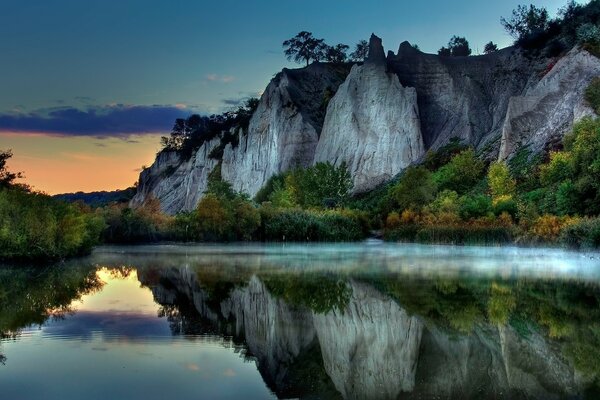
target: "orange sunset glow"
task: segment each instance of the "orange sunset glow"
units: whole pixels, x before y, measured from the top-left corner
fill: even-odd
[[[75,192],[108,191],[127,188],[137,181],[142,166],[151,164],[159,148],[160,134],[133,135],[123,138],[112,137],[108,138],[97,138],[81,136],[61,136],[33,133],[0,132],[0,148],[11,148],[14,154],[8,165],[15,171],[23,171],[26,179],[22,180],[37,190],[52,194]]]

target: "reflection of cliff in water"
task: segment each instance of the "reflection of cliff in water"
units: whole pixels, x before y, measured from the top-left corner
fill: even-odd
[[[529,287],[527,281],[503,285],[489,282],[464,284],[447,281],[427,281],[407,282],[400,279],[353,278],[341,282],[337,277],[294,274],[275,274],[251,275],[232,281],[214,272],[207,273],[191,268],[145,269],[138,272],[141,282],[150,287],[177,334],[204,334],[231,337],[233,342],[248,357],[255,360],[264,380],[279,397],[380,399],[413,398],[560,398],[583,395],[589,387],[595,386],[599,337],[593,338],[584,335],[600,333],[592,319],[577,322],[585,311],[591,319],[598,311],[598,290],[592,286],[537,284]],[[516,287],[531,297],[515,294]]]

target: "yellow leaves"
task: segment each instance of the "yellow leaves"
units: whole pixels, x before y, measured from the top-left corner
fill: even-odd
[[[531,228],[531,232],[536,238],[544,240],[544,241],[553,242],[557,241],[563,229],[580,221],[580,218],[567,216],[561,217],[550,215],[543,215],[536,220]]]
[[[493,199],[509,196],[510,197],[514,195],[516,191],[516,182],[514,178],[512,178],[509,168],[504,162],[495,162],[491,164],[488,173],[488,183]]]

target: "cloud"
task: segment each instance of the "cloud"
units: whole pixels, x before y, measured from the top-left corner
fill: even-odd
[[[230,106],[238,106],[242,104],[245,99],[242,98],[236,99],[231,98],[233,99],[224,99],[222,100],[223,104]]]
[[[236,78],[234,76],[226,75],[220,75],[212,73],[205,76],[206,81],[214,82],[229,83],[233,82]]]
[[[170,130],[175,119],[188,117],[194,110],[181,104],[175,105],[133,105],[114,104],[103,106],[92,106],[82,109],[70,106],[36,110],[31,112],[10,113],[0,114],[0,131],[19,132],[34,132],[70,136],[125,137],[136,134],[164,132]]]

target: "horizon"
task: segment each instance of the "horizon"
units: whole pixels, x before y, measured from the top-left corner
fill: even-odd
[[[489,4],[466,0],[451,4],[440,1],[405,5],[386,0],[374,8],[354,0],[342,6],[311,1],[307,4],[279,7],[271,0],[255,4],[207,1],[164,5],[133,0],[117,4],[98,2],[83,5],[75,1],[63,0],[59,2],[10,3],[0,19],[0,33],[12,39],[0,45],[2,52],[11,56],[0,79],[4,95],[0,100],[0,149],[12,149],[15,155],[8,164],[12,170],[25,172],[24,183],[50,194],[117,190],[131,186],[137,179],[142,166],[151,164],[160,148],[160,136],[167,135],[175,119],[195,113],[206,114],[218,113],[234,107],[247,98],[260,95],[272,77],[283,68],[303,67],[286,60],[280,43],[302,30],[307,30],[331,44],[344,43],[351,46],[374,33],[383,39],[385,50],[396,52],[401,42],[407,40],[427,53],[435,53],[453,35],[465,36],[470,42],[475,55],[482,53],[483,45],[491,40],[503,48],[512,44],[512,38],[502,30],[500,19],[522,2],[518,1]],[[548,9],[553,17],[566,1],[532,1]]]

